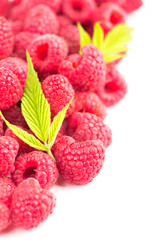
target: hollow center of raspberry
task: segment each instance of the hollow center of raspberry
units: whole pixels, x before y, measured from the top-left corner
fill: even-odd
[[[43,61],[44,60],[47,58],[48,54],[48,44],[44,44],[40,46],[39,45],[38,51],[38,55],[39,59]]]
[[[109,93],[114,92],[117,90],[117,85],[113,82],[109,82],[111,83],[107,83],[105,86],[105,92]]]
[[[114,25],[119,23],[123,21],[123,17],[119,12],[115,11],[113,11],[110,17],[110,22],[114,24]]]
[[[33,177],[34,178],[36,174],[36,167],[30,167],[26,169],[23,175],[23,178],[26,179],[30,177]]]
[[[82,10],[82,6],[77,4],[73,4],[73,9],[78,12],[81,12]]]

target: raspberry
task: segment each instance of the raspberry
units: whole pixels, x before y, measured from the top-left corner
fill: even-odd
[[[7,57],[9,58],[6,58],[0,61],[0,69],[1,67],[8,68],[16,75],[20,82],[23,88],[25,87],[25,83],[27,78],[28,67],[26,62],[23,60],[19,58]]]
[[[77,53],[79,52],[80,48],[80,37],[78,27],[70,24],[70,25],[67,26],[61,29],[60,34],[60,36],[65,37],[63,38],[67,41],[69,48],[69,52],[70,54]]]
[[[87,140],[97,140],[97,139],[101,140],[104,145],[104,147],[108,147],[111,143],[111,138],[112,134],[110,129],[103,123],[102,119],[93,114],[87,113],[82,113],[76,112],[78,113],[74,113],[69,119],[67,123],[67,134],[79,142],[83,142]]]
[[[38,5],[33,8],[27,13],[24,24],[24,31],[26,31],[43,35],[44,34],[50,33],[51,34],[57,34],[59,29],[59,23],[54,12],[48,7],[42,4],[40,5]]]
[[[6,136],[4,137],[0,137],[0,177],[7,176],[14,171],[15,167],[14,166],[14,162],[19,149],[19,145],[16,140]]]
[[[48,77],[43,81],[42,86],[42,87],[44,94],[48,101],[51,107],[52,116],[54,116],[58,114],[58,112],[62,110],[69,102],[74,96],[74,91],[71,85],[66,77],[56,74],[58,75],[52,75]],[[74,110],[74,103],[73,100],[67,112],[66,116],[68,117]]]
[[[47,34],[39,37],[34,40],[33,41],[30,45],[28,49],[34,65],[35,69],[41,72],[52,72],[57,71],[58,66],[61,62],[61,61],[65,59],[68,53],[68,46],[65,40],[64,40],[60,37],[59,37],[55,35]]]
[[[127,13],[130,13],[136,10],[141,7],[143,3],[142,0],[124,0],[121,6]]]
[[[125,0],[96,0],[98,6],[104,3],[108,3],[109,2],[114,3],[120,6]]]
[[[14,52],[14,56],[16,56],[23,59],[26,59],[26,51],[31,43],[32,43],[32,41],[38,37],[39,37],[39,34],[27,32],[21,32],[15,36]]]
[[[5,16],[6,18],[9,14],[11,5],[10,1],[6,0],[0,0],[0,16]]]
[[[106,108],[102,101],[100,99],[97,95],[97,94],[90,92],[76,92],[75,97],[75,112],[87,112],[92,113],[104,119],[106,115]]]
[[[30,178],[28,177],[33,177],[37,179],[41,187],[45,189],[48,189],[53,186],[56,181],[58,177],[58,171],[56,165],[54,161],[48,154],[38,151],[33,151],[33,152],[26,154],[23,155],[17,158],[15,164],[15,171],[12,175],[12,178],[16,184],[22,183],[21,182],[25,179]]]
[[[13,49],[14,42],[13,35],[11,28],[11,27],[5,18],[0,16],[0,59],[6,58],[7,57],[12,53]]]
[[[15,105],[10,108],[6,110],[2,111],[3,114],[7,121],[9,121],[11,124],[23,127],[24,128],[28,128],[27,123],[26,123],[24,118],[21,112],[21,109],[16,105]]]
[[[19,20],[14,20],[16,21],[11,21],[10,23],[12,31],[14,35],[19,33],[23,31],[23,21]]]
[[[65,15],[71,19],[72,21],[77,22],[81,22],[83,23],[89,21],[92,15],[96,8],[96,5],[95,0],[80,0],[82,1],[76,0],[64,0],[63,2],[62,9]]]
[[[59,72],[63,75],[67,77],[75,89],[79,90],[80,91],[92,91],[98,88],[100,84],[104,81],[106,69],[105,62],[101,52],[100,52],[98,48],[93,45],[89,44],[84,46],[81,50],[82,51],[82,55],[76,54],[70,55],[66,60],[62,61],[62,62],[59,67]]]
[[[109,3],[102,4],[95,12],[93,16],[93,23],[100,22],[101,22],[101,25],[105,33],[105,34],[109,32],[115,25],[125,22],[125,15],[126,15],[124,10],[119,6],[113,3],[107,2]]]
[[[3,129],[3,124],[4,122],[0,116],[0,137],[3,136],[3,132],[4,134]]]
[[[13,193],[15,189],[15,185],[11,179],[6,177],[2,177],[4,178],[0,178],[0,202],[4,203],[5,205],[6,203],[6,206],[10,207],[11,202]]]
[[[1,202],[0,203],[0,232],[8,227],[8,226],[10,222],[10,212],[7,206]]]
[[[92,181],[94,177],[98,174],[103,164],[104,160],[105,157],[104,152],[105,151],[102,143],[100,140],[90,140],[83,142],[75,142],[75,141],[72,137],[66,136],[64,136],[60,138],[60,140],[55,144],[54,149],[54,155],[56,159],[58,168],[61,175],[63,176],[64,180],[70,183],[82,185],[86,184]]]
[[[0,110],[4,110],[9,108],[18,102],[21,98],[23,94],[23,90],[21,85],[20,82],[15,74],[10,70],[6,68],[2,67],[0,69],[0,98],[1,102],[0,106]]]
[[[62,30],[69,25],[71,25],[71,20],[65,16],[61,15],[60,15],[58,16],[57,17],[57,18],[59,22],[59,33],[61,33],[61,29]]]
[[[107,107],[111,106],[119,102],[125,95],[127,91],[127,87],[126,83],[124,79],[118,71],[112,66],[107,68],[106,76],[106,80],[104,84],[105,85],[100,85],[96,92],[100,98]]]
[[[8,128],[5,133],[5,137],[6,136],[10,137],[14,139],[18,142],[19,146],[19,149],[17,157],[18,156],[26,153],[32,152],[34,149],[28,145],[15,135],[10,128]],[[20,128],[24,130],[29,133],[30,133],[30,132],[20,126],[17,126]]]
[[[22,226],[25,229],[30,229],[34,227],[36,227],[41,223],[48,218],[48,216],[52,213],[55,206],[56,200],[56,199],[52,193],[48,191],[41,188],[38,183],[36,179],[30,178],[27,179],[18,185],[14,193],[12,198],[11,213],[11,218],[13,223],[18,226]]]

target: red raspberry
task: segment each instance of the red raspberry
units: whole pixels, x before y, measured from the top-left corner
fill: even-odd
[[[98,6],[104,3],[108,3],[109,2],[114,3],[120,6],[125,0],[96,0]]]
[[[34,65],[35,69],[41,72],[52,72],[57,71],[57,69],[62,60],[64,60],[66,57],[68,53],[68,46],[65,40],[58,36],[49,34],[47,34],[39,37],[34,40],[33,41],[30,45],[28,49]]]
[[[48,189],[53,186],[56,181],[58,177],[58,171],[56,165],[54,161],[48,154],[38,151],[33,151],[33,152],[26,154],[23,155],[17,158],[15,164],[15,171],[12,175],[12,178],[16,184],[22,183],[21,182],[25,179],[30,178],[28,177],[33,177],[37,179],[41,187],[45,189]]]
[[[10,207],[11,202],[13,193],[15,189],[15,185],[11,179],[6,177],[4,177],[2,178],[1,176],[0,181],[0,202],[4,203],[5,205],[6,203],[6,206]]]
[[[8,0],[0,0],[0,16],[5,16],[6,18],[9,14],[11,6],[11,2]]]
[[[19,33],[23,31],[23,21],[19,20],[14,20],[16,21],[11,21],[10,23],[12,31],[14,35]]]
[[[124,79],[118,71],[112,66],[107,68],[106,76],[106,80],[104,84],[105,85],[100,85],[96,92],[100,98],[107,107],[111,106],[119,102],[125,95],[127,91],[127,87],[126,83]]]
[[[29,153],[33,151],[34,149],[28,145],[15,135],[10,128],[8,128],[5,133],[5,137],[6,136],[10,137],[16,140],[19,144],[19,149],[18,154],[17,156],[27,153]],[[23,128],[19,126],[19,128],[23,129],[24,130],[29,133],[30,133],[30,132]]]
[[[44,34],[50,33],[51,34],[57,34],[59,29],[59,23],[57,18],[54,12],[48,7],[42,4],[40,5],[38,5],[33,8],[27,13],[24,24],[24,31],[26,31],[43,35]]]
[[[14,193],[12,199],[11,214],[12,222],[16,225],[21,226],[25,229],[30,229],[34,227],[36,227],[45,220],[47,219],[50,214],[52,214],[54,208],[56,203],[56,199],[52,193],[48,191],[41,188],[38,183],[36,179],[30,178],[26,179],[26,180],[19,184]]]
[[[40,4],[43,4],[51,8],[53,10],[51,11],[57,12],[59,11],[61,3],[62,0],[22,0],[21,4],[13,8],[12,11],[11,15],[12,19],[24,19],[30,9]]]
[[[87,140],[97,140],[97,139],[101,140],[104,146],[104,147],[108,147],[111,143],[111,138],[112,134],[110,128],[103,123],[102,119],[93,114],[87,113],[82,113],[76,112],[78,113],[74,113],[69,119],[67,123],[67,132],[69,136],[73,137],[76,141],[81,142],[83,142]]]
[[[100,22],[101,22],[101,25],[105,33],[105,34],[109,32],[115,25],[125,22],[125,15],[126,15],[124,10],[119,6],[113,3],[107,2],[109,3],[102,4],[95,12],[93,16],[93,23]]]
[[[73,25],[71,25],[71,24],[61,29],[60,34],[60,36],[65,37],[63,38],[67,41],[69,48],[69,52],[70,54],[77,53],[79,52],[80,48],[80,38],[79,31],[77,26]]]
[[[74,96],[74,91],[71,85],[66,77],[56,74],[58,75],[52,75],[48,77],[43,81],[42,86],[42,87],[44,94],[48,101],[51,107],[52,116],[54,117],[54,116],[58,114],[58,112],[62,110],[69,102]],[[74,110],[74,102],[73,100],[67,112],[66,116],[68,117]]]
[[[23,88],[25,87],[25,83],[27,78],[28,67],[26,62],[23,60],[19,58],[7,57],[9,58],[6,58],[0,61],[0,69],[1,67],[8,68],[16,75],[20,82]]]
[[[59,65],[59,72],[63,75],[67,77],[75,89],[79,90],[80,91],[92,91],[98,88],[100,84],[104,81],[105,77],[106,68],[104,59],[101,52],[100,52],[98,48],[93,45],[89,44],[84,46],[81,50],[82,51],[82,55],[76,54],[71,55]]]
[[[4,137],[0,137],[0,177],[7,176],[14,171],[15,167],[14,166],[15,159],[19,149],[19,145],[16,140],[6,136]]]
[[[21,32],[15,36],[14,52],[14,56],[20,57],[21,58],[26,59],[26,51],[31,43],[32,43],[32,41],[38,37],[39,37],[39,34],[27,32]]]
[[[26,123],[24,118],[21,112],[21,109],[16,105],[15,105],[10,108],[6,110],[2,111],[3,114],[7,121],[9,121],[11,124],[23,127],[24,128],[28,128],[27,123]]]
[[[23,90],[21,85],[20,82],[15,74],[10,70],[6,68],[2,67],[0,69],[0,98],[1,102],[0,106],[0,110],[4,110],[9,108],[18,102],[21,98],[23,94]]]
[[[105,157],[104,152],[105,151],[102,143],[100,140],[90,140],[83,142],[76,142],[72,137],[66,136],[64,136],[55,144],[54,149],[54,155],[56,159],[58,168],[60,173],[66,181],[70,183],[83,185],[88,183],[92,181],[94,177],[98,174],[103,164],[104,160]]]
[[[8,226],[10,222],[10,212],[7,206],[1,202],[0,203],[0,232],[8,227]]]
[[[61,29],[62,30],[69,25],[71,25],[71,23],[72,23],[70,19],[65,16],[61,15],[60,15],[58,16],[57,17],[57,18],[59,22],[59,33],[61,33]]]
[[[76,92],[75,95],[75,112],[87,112],[92,113],[102,118],[103,120],[106,116],[106,112],[107,113],[105,105],[103,103],[97,95],[97,94],[90,92]]]
[[[3,136],[3,132],[4,134],[3,129],[3,124],[4,122],[0,116],[0,137]]]
[[[13,35],[10,24],[9,24],[5,18],[0,16],[0,59],[6,58],[7,57],[12,53],[13,49],[14,42]]]
[[[72,21],[77,22],[81,22],[83,23],[89,21],[92,15],[96,8],[96,5],[95,0],[80,0],[82,1],[76,0],[64,0],[63,2],[62,9],[65,15],[71,19]]]
[[[142,0],[124,0],[121,6],[127,13],[130,13],[136,10],[141,7],[143,3]]]

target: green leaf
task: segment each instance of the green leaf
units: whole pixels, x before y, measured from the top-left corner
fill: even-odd
[[[24,91],[22,99],[21,110],[22,108],[22,113],[27,123],[30,128],[41,141],[46,142],[48,138],[49,130],[51,122],[51,117],[50,106],[44,95],[36,72],[35,71],[30,57],[28,51],[25,53],[27,54],[28,70],[28,74]]]
[[[47,151],[47,148],[37,139],[31,134],[28,133],[20,128],[9,123],[4,117],[1,111],[0,110],[0,115],[5,122],[7,126],[11,129],[13,133],[17,136],[23,141],[30,146],[39,150],[46,151]]]
[[[72,101],[72,98],[69,103],[55,116],[51,125],[49,132],[49,137],[48,144],[50,150],[53,145],[57,135],[65,118],[66,113]]]
[[[80,45],[81,49],[84,45],[88,44],[91,44],[92,42],[90,35],[86,32],[80,23],[77,23],[78,29],[79,29],[80,39]]]
[[[104,32],[102,28],[103,27],[101,27],[99,22],[97,22],[94,26],[94,31],[92,41],[93,45],[97,46],[99,49],[102,49],[103,45],[104,37]]]

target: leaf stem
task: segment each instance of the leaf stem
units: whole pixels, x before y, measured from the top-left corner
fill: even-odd
[[[56,161],[52,153],[50,148],[49,148],[47,143],[44,143],[47,149],[47,152],[48,154],[54,161],[56,164]]]

